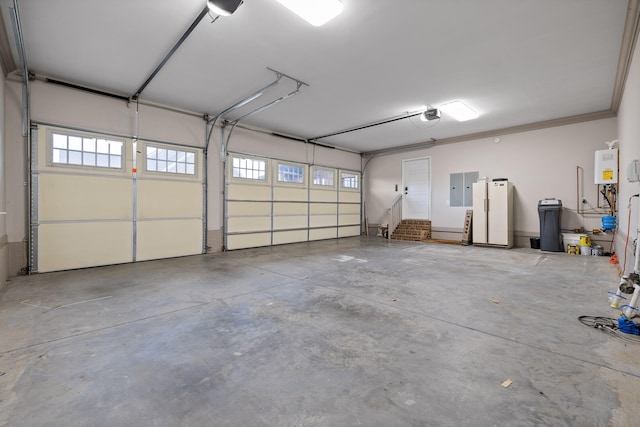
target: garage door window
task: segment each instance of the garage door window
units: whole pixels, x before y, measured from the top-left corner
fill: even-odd
[[[237,178],[266,181],[266,161],[256,159],[240,157],[233,157],[232,164],[232,174],[233,178]]]
[[[304,184],[304,174],[305,170],[304,166],[291,164],[278,163],[278,182],[295,183]]]
[[[356,174],[351,173],[341,172],[341,184],[342,188],[349,189],[358,189],[358,175]]]
[[[165,148],[150,145],[146,145],[146,171],[188,175],[195,175],[196,153],[189,151],[178,150]]]
[[[66,134],[56,132],[51,134],[52,146],[52,163],[59,164],[73,165],[105,168],[122,169],[123,146],[123,142],[85,136]]]
[[[319,186],[334,187],[334,182],[335,174],[334,170],[314,168],[313,171],[313,184]]]

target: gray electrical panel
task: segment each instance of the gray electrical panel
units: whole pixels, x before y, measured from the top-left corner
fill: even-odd
[[[473,184],[477,182],[479,178],[479,172],[465,172],[464,176],[463,205],[469,207],[473,207]]]
[[[460,207],[464,206],[468,207],[473,206],[473,193],[472,189],[473,183],[477,182],[479,177],[479,172],[467,172],[463,173],[454,173],[450,174],[450,207]]]
[[[454,173],[450,175],[450,206],[455,207],[464,206],[464,173]]]

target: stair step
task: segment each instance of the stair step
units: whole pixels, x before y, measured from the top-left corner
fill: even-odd
[[[422,241],[431,239],[431,221],[427,220],[414,220],[410,219],[408,220],[403,220],[392,234],[391,239],[395,240],[414,241]]]

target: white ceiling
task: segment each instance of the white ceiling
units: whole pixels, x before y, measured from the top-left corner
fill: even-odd
[[[246,0],[233,15],[213,22],[207,15],[147,87],[139,99],[214,115],[275,79],[268,66],[310,84],[297,95],[242,121],[246,124],[307,139],[415,111],[422,105],[437,106],[451,100],[461,99],[481,114],[479,119],[461,123],[444,115],[439,122],[422,122],[414,118],[320,140],[324,143],[362,152],[388,148],[601,111],[610,110],[628,5],[627,0],[345,0],[343,13],[323,27],[313,27],[272,0]],[[18,1],[29,70],[37,74],[131,97],[204,8],[206,0],[42,0]],[[232,119],[296,88],[294,82],[283,79],[278,86],[228,119]],[[6,27],[11,33],[10,0],[0,0]]]

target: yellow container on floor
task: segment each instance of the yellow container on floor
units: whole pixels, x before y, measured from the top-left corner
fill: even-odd
[[[580,236],[580,246],[591,246],[591,240],[589,236]]]

